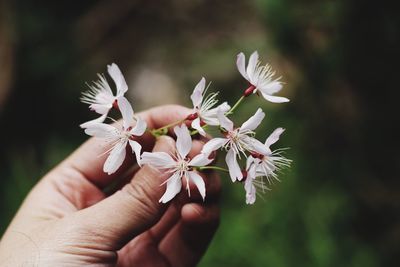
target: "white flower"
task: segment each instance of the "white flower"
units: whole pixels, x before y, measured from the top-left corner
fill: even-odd
[[[197,130],[201,135],[205,136],[207,134],[202,127],[204,123],[208,125],[216,126],[220,124],[217,116],[217,110],[220,108],[226,112],[230,109],[230,106],[225,102],[218,106],[214,107],[219,101],[215,98],[219,93],[213,93],[204,98],[205,91],[205,85],[206,81],[204,76],[195,87],[193,92],[191,96],[192,104],[193,102],[194,113],[187,117],[192,120],[191,127]]]
[[[262,154],[269,153],[264,144],[252,137],[255,133],[254,130],[258,127],[265,115],[265,113],[259,108],[256,113],[245,122],[243,123],[241,127],[235,129],[232,121],[227,118],[222,110],[218,110],[218,117],[222,128],[226,130],[225,134],[225,138],[214,138],[207,142],[202,149],[202,153],[209,154],[223,146],[227,150],[226,161],[232,181],[241,180],[243,176],[239,165],[237,159],[242,153],[245,157],[247,152],[256,152]]]
[[[193,167],[201,167],[209,164],[212,160],[208,159],[208,155],[200,154],[189,160],[187,156],[192,146],[192,140],[188,128],[183,123],[180,127],[176,126],[174,130],[177,137],[176,146],[176,151],[173,156],[163,152],[144,152],[141,159],[142,164],[148,164],[160,170],[170,173],[172,175],[166,180],[167,186],[166,191],[159,201],[163,203],[167,203],[172,199],[180,192],[182,185],[182,178],[186,179],[187,189],[190,197],[189,180],[193,181],[204,200],[206,194],[204,182],[202,178],[197,172],[193,170]]]
[[[260,92],[265,99],[271,102],[276,103],[280,103],[287,102],[290,100],[284,97],[274,96],[273,95],[281,90],[282,86],[281,82],[277,79],[272,78],[275,73],[272,69],[270,65],[261,66],[261,64],[258,59],[259,58],[257,50],[251,54],[246,70],[245,65],[245,56],[242,52],[238,54],[237,59],[237,67],[242,76],[249,82],[251,86],[246,90],[245,95],[248,95],[252,93]]]
[[[277,173],[279,171],[283,168],[289,167],[291,162],[292,161],[282,156],[282,149],[278,149],[274,151],[271,151],[270,146],[278,141],[280,136],[284,132],[284,128],[278,128],[266,139],[264,147],[267,149],[268,153],[264,154],[260,154],[254,153],[249,157],[255,158],[256,170],[256,176],[265,176],[270,184],[273,183],[273,179],[279,181]]]
[[[133,109],[127,99],[123,97],[118,99],[118,105],[122,115],[123,121],[122,130],[119,129],[111,125],[99,122],[95,122],[88,125],[84,132],[88,135],[106,139],[111,144],[111,148],[104,153],[109,153],[109,155],[103,166],[103,171],[109,174],[114,173],[122,164],[126,155],[126,147],[128,142],[136,156],[137,163],[140,165],[140,161],[141,145],[135,141],[135,137],[143,135],[146,130],[147,126],[146,122],[138,117],[135,124]]]
[[[114,63],[107,66],[108,73],[112,78],[116,86],[117,92],[115,97],[104,75],[98,74],[99,78],[99,81],[94,82],[93,85],[89,85],[89,91],[83,93],[81,100],[82,102],[90,105],[89,108],[97,113],[103,115],[98,118],[94,120],[81,124],[81,128],[85,128],[92,123],[103,122],[106,118],[108,113],[113,106],[117,104],[119,98],[123,98],[125,93],[128,89],[125,79],[118,66]]]

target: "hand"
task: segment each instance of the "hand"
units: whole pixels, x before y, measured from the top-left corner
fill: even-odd
[[[133,157],[127,158],[118,172],[109,176],[101,170],[107,155],[100,156],[104,151],[103,141],[92,138],[44,177],[31,191],[0,242],[0,266],[194,266],[204,253],[218,226],[219,216],[217,201],[220,188],[220,179],[213,172],[203,176],[206,184],[207,194],[204,204],[194,186],[190,200],[185,190],[167,206],[158,202],[165,190],[165,185],[159,186],[169,177],[146,165],[135,172],[129,170],[134,162]],[[146,120],[149,128],[157,128],[183,118],[191,111],[179,106],[165,106],[149,110],[138,115]],[[171,137],[163,136],[154,143],[154,139],[149,135],[144,135],[141,141],[145,150],[172,152],[174,141]],[[107,195],[104,190],[125,176],[129,177],[120,187]],[[200,151],[202,143],[195,141],[191,154],[195,155]]]

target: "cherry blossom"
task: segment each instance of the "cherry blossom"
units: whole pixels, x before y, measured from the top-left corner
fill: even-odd
[[[124,77],[118,66],[114,62],[113,64],[106,66],[109,74],[113,80],[116,86],[117,93],[114,95],[104,75],[98,74],[99,80],[93,83],[93,85],[89,85],[90,89],[82,94],[81,101],[84,103],[89,104],[89,108],[97,113],[102,115],[98,118],[79,125],[83,128],[87,128],[90,124],[95,123],[103,122],[106,118],[109,112],[112,107],[117,105],[119,99],[124,98],[124,95],[128,89],[128,87]]]
[[[245,56],[242,52],[238,54],[237,59],[237,66],[238,70],[243,77],[250,83],[250,87],[244,92],[246,96],[252,93],[260,92],[263,97],[267,100],[274,103],[280,103],[287,102],[290,100],[284,97],[274,96],[272,95],[276,93],[282,89],[282,85],[279,79],[272,79],[275,73],[269,64],[261,65],[259,60],[259,56],[257,50],[251,54],[248,64],[246,69],[245,64]]]
[[[270,184],[274,179],[279,181],[277,171],[290,166],[291,161],[283,156],[282,155],[283,149],[278,149],[271,152],[270,146],[278,141],[280,136],[284,132],[284,128],[277,128],[266,140],[264,145],[268,152],[269,153],[263,154],[253,153],[250,157],[258,159],[256,162],[256,176],[265,176]]]
[[[227,153],[225,158],[232,181],[241,180],[243,177],[237,158],[241,158],[241,154],[247,157],[246,152],[266,154],[270,151],[259,141],[253,137],[255,133],[254,131],[259,125],[266,114],[259,108],[256,113],[245,122],[238,128],[234,128],[233,122],[227,118],[224,111],[220,109],[217,112],[221,127],[224,129],[225,138],[218,137],[212,139],[205,144],[201,153],[208,154],[222,147],[226,149]]]
[[[193,92],[191,96],[191,101],[192,99],[194,113],[187,117],[192,120],[191,127],[197,130],[201,135],[205,136],[206,134],[202,126],[205,124],[213,126],[220,125],[217,117],[217,110],[220,108],[226,112],[230,109],[230,106],[225,102],[218,106],[214,107],[219,101],[215,98],[219,93],[212,93],[205,97],[204,96],[206,92],[205,87],[206,81],[204,76],[195,87]]]
[[[135,142],[136,137],[142,136],[146,130],[147,126],[146,122],[139,117],[135,119],[132,107],[126,98],[123,97],[118,99],[118,105],[122,115],[122,128],[121,130],[115,126],[99,122],[94,122],[88,125],[84,132],[87,134],[96,137],[105,139],[112,147],[104,153],[109,153],[103,167],[103,171],[110,174],[114,173],[122,164],[126,155],[126,147],[128,143],[131,146],[132,150],[136,157],[137,162],[140,166],[140,155],[142,147],[136,140]]]
[[[158,202],[167,203],[172,199],[181,191],[182,183],[182,179],[186,179],[186,188],[190,197],[189,181],[191,181],[195,184],[204,201],[206,194],[205,184],[202,178],[194,169],[194,167],[200,167],[205,166],[211,163],[212,159],[209,159],[207,155],[200,154],[191,159],[190,160],[187,156],[192,147],[192,139],[189,130],[183,123],[181,126],[175,126],[174,131],[177,137],[176,146],[176,151],[171,155],[165,152],[144,152],[141,160],[142,164],[148,164],[162,171],[170,174],[170,176],[166,181],[167,187],[165,193]]]

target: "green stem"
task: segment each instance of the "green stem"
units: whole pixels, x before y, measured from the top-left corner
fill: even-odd
[[[183,120],[176,121],[167,125],[164,126],[157,129],[155,129],[149,130],[152,135],[156,137],[158,136],[167,134],[169,128],[182,123],[187,119],[181,119]]]
[[[227,116],[233,114],[233,113],[245,98],[245,97],[243,94],[234,105],[226,114]]]
[[[202,166],[204,167],[200,167],[196,168],[200,171],[205,170],[216,170],[229,173],[230,172],[226,169],[221,167],[215,166]]]

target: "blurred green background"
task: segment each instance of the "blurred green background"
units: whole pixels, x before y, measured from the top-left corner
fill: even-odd
[[[247,55],[258,49],[263,62],[269,61],[286,83],[280,95],[290,97],[291,103],[278,105],[253,97],[234,119],[240,123],[260,105],[268,115],[257,136],[263,139],[278,126],[288,129],[276,147],[290,147],[286,156],[293,160],[293,166],[281,175],[282,182],[277,184],[253,206],[245,206],[243,186],[233,185],[224,177],[221,227],[199,266],[398,266],[400,251],[400,199],[398,123],[395,92],[399,90],[398,80],[399,36],[399,15],[394,1],[300,0],[213,1],[209,0],[133,1],[64,1],[0,0],[0,236],[29,190],[41,177],[87,138],[78,125],[94,116],[79,101],[80,92],[86,89],[85,83],[96,79],[95,73],[106,71],[106,65],[115,62],[120,66],[130,87],[130,98],[136,111],[168,102],[190,105],[189,94],[201,76],[213,81],[212,89],[221,91],[221,97],[234,102],[246,85],[234,66],[236,54],[242,50]]]

